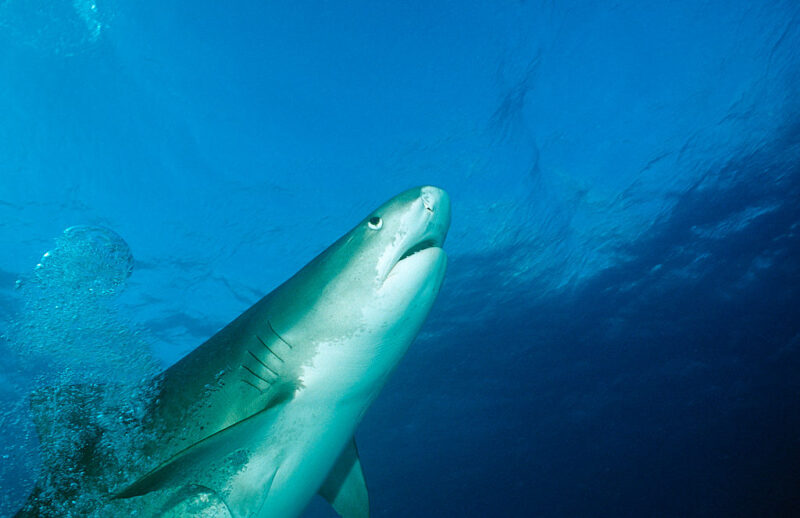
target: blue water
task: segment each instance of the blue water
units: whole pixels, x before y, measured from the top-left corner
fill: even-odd
[[[440,298],[421,334],[356,433],[375,517],[426,516],[639,517],[800,516],[800,50],[800,7],[794,1],[546,2],[328,2],[252,3],[60,0],[0,2],[0,336],[0,516],[12,515],[25,499],[38,470],[37,443],[26,400],[29,391],[53,381],[143,379],[187,353],[318,253],[384,200],[415,184],[445,187],[452,199],[453,222],[446,246],[451,264]],[[109,253],[108,234],[89,245],[62,232],[75,224],[112,229],[133,254],[132,273],[121,245]],[[317,498],[305,518],[331,517],[334,513]]]

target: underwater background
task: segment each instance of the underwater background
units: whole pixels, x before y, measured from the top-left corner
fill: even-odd
[[[61,383],[139,381],[176,361],[285,279],[389,197],[413,185],[434,184],[450,192],[453,210],[447,279],[426,325],[356,433],[375,517],[510,516],[553,517],[707,517],[800,516],[800,4],[795,1],[571,1],[169,2],[106,0],[1,0],[0,19],[0,516],[12,516],[28,496],[41,461],[27,396],[35,389]],[[305,518],[334,517],[327,503],[315,497]]]

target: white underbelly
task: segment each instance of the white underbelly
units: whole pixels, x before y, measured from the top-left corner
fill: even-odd
[[[300,515],[324,481],[345,444],[351,439],[361,414],[361,409],[356,405],[337,404],[336,408],[324,403],[304,400],[302,390],[297,398],[289,402],[282,408],[278,417],[257,446],[250,449],[250,456],[244,468],[232,477],[228,486],[230,491],[226,500],[236,518],[292,518]]]

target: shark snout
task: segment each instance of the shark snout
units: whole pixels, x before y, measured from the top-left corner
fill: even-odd
[[[444,242],[450,223],[451,212],[449,195],[444,190],[434,186],[425,186],[420,188],[420,198],[425,209],[431,218],[428,224],[428,228],[426,233],[432,237],[438,246],[441,246]]]
[[[437,204],[437,197],[440,193],[438,188],[432,187],[423,187],[421,190],[421,198],[424,206],[427,211],[434,213],[434,208]]]
[[[443,210],[449,211],[449,196],[444,190],[434,186],[424,186],[420,188],[420,196],[426,209],[431,212],[437,212]]]
[[[408,190],[398,195],[376,211],[375,214],[384,214],[387,224],[383,226],[383,232],[388,232],[385,253],[381,254],[381,259],[378,264],[378,277],[382,283],[394,269],[397,264],[415,256],[415,264],[419,265],[423,264],[418,253],[425,251],[425,256],[432,260],[434,256],[427,252],[434,252],[433,248],[438,249],[438,254],[443,254],[442,248],[450,225],[450,200],[446,191],[434,186],[420,186]]]

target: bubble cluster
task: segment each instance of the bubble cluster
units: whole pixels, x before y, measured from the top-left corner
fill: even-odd
[[[17,284],[23,300],[23,308],[12,332],[11,345],[25,366],[40,377],[50,378],[71,371],[81,381],[138,381],[143,371],[149,372],[151,362],[149,348],[141,339],[138,331],[119,315],[115,297],[123,290],[133,268],[134,260],[129,247],[119,235],[109,229],[90,226],[75,226],[67,229],[55,241],[55,246],[44,254],[32,273],[23,277]]]
[[[101,227],[80,225],[67,228],[60,237],[56,239],[56,246],[44,254],[34,270],[37,282],[43,287],[52,290],[69,291],[79,295],[92,294],[99,296],[115,295],[124,289],[126,281],[133,271],[134,263],[133,256],[127,243],[114,231]]]
[[[19,496],[26,494],[35,480],[36,505],[53,516],[97,516],[111,489],[148,462],[146,457],[138,453],[139,447],[149,440],[142,423],[155,390],[152,380],[159,369],[137,327],[120,313],[116,300],[133,270],[134,260],[130,249],[123,239],[110,229],[90,226],[74,226],[65,230],[31,272],[21,278],[17,285],[22,301],[22,307],[3,344],[10,354],[6,376],[15,381],[15,394],[5,394],[0,420],[0,434],[11,434],[1,442],[0,455],[8,455],[8,462],[0,464],[0,485],[7,485],[13,477]],[[21,502],[0,501],[0,514],[13,513]]]

